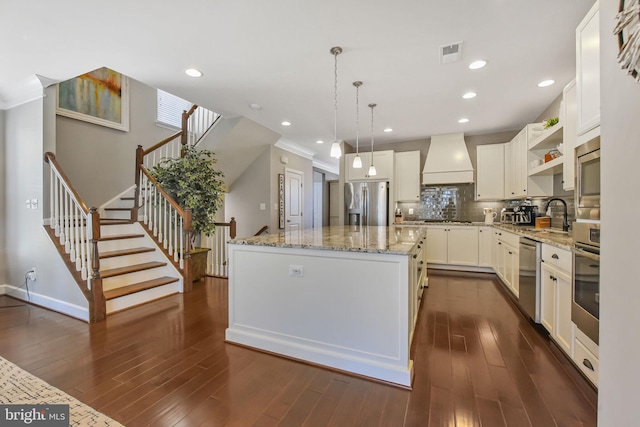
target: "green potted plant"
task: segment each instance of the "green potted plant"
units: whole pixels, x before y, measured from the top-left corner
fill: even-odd
[[[192,245],[201,233],[210,236],[215,232],[215,214],[222,205],[223,201],[223,173],[215,168],[216,159],[213,152],[206,150],[200,150],[186,145],[183,149],[183,156],[178,158],[167,158],[162,160],[150,170],[150,174],[156,179],[161,187],[179,204],[182,209],[191,209],[192,215]],[[193,276],[196,281],[203,276],[206,263],[207,248],[197,248],[192,251]]]

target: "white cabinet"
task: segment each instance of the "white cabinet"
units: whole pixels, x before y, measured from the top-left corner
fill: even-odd
[[[476,194],[475,199],[479,201],[484,200],[501,200],[505,198],[505,144],[492,144],[488,145],[479,145],[476,150],[477,154],[476,181]]]
[[[566,192],[574,190],[575,182],[574,170],[575,170],[575,150],[577,135],[577,114],[576,91],[576,80],[574,79],[564,88],[563,93],[562,114],[564,123],[563,130],[563,145],[564,149],[563,158],[563,188]]]
[[[482,226],[478,228],[478,266],[485,267],[493,267],[494,264],[493,259],[493,227],[482,227]]]
[[[542,244],[541,282],[541,324],[549,331],[550,335],[563,351],[571,357],[573,356],[574,328],[571,319],[572,292],[571,285],[571,252],[545,244]]]
[[[575,328],[574,350],[573,359],[576,364],[579,368],[596,387],[598,386],[599,378],[599,346],[596,344],[581,331],[577,328]]]
[[[597,0],[594,5],[576,29],[576,86],[577,108],[577,134],[581,136],[598,126],[600,122],[600,46],[599,23],[599,4]]]
[[[505,198],[510,199],[526,197],[528,193],[527,190],[527,152],[528,134],[526,127],[505,145]]]
[[[510,291],[517,297],[519,296],[519,236],[515,234],[500,230],[494,230],[494,246],[495,250],[494,269],[499,277]]]
[[[420,201],[420,151],[410,151],[408,152],[399,152],[395,153],[395,197],[396,201],[407,202],[416,202]]]
[[[373,164],[375,165],[377,174],[373,176],[368,175],[369,168],[371,164],[371,152],[361,152],[360,155],[362,162],[362,168],[353,168],[353,158],[357,155],[353,153],[345,155],[346,176],[345,181],[364,181],[368,180],[372,181],[381,180],[389,180],[393,178],[394,154],[393,150],[386,150],[384,151],[374,151],[373,156]]]
[[[478,266],[478,227],[472,226],[427,226],[427,263],[472,266]]]

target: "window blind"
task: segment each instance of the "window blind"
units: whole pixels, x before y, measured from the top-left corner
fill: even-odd
[[[182,112],[190,109],[193,104],[181,98],[159,89],[157,91],[157,123],[160,124],[178,129],[181,129],[182,125]]]

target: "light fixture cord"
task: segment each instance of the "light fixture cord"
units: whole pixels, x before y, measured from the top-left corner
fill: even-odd
[[[371,108],[371,166],[373,166],[373,154],[374,136],[374,115],[373,113],[375,105],[372,105]]]
[[[356,154],[360,153],[359,152],[359,85],[356,85]]]
[[[338,75],[337,62],[337,58],[338,52],[335,52],[334,55],[334,142],[337,143],[337,115],[338,107],[337,86]]]

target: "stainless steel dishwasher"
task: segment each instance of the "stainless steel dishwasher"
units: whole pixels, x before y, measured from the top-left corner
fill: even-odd
[[[521,307],[536,323],[540,323],[541,311],[541,292],[540,271],[541,249],[541,243],[521,236],[519,243],[519,303]]]

